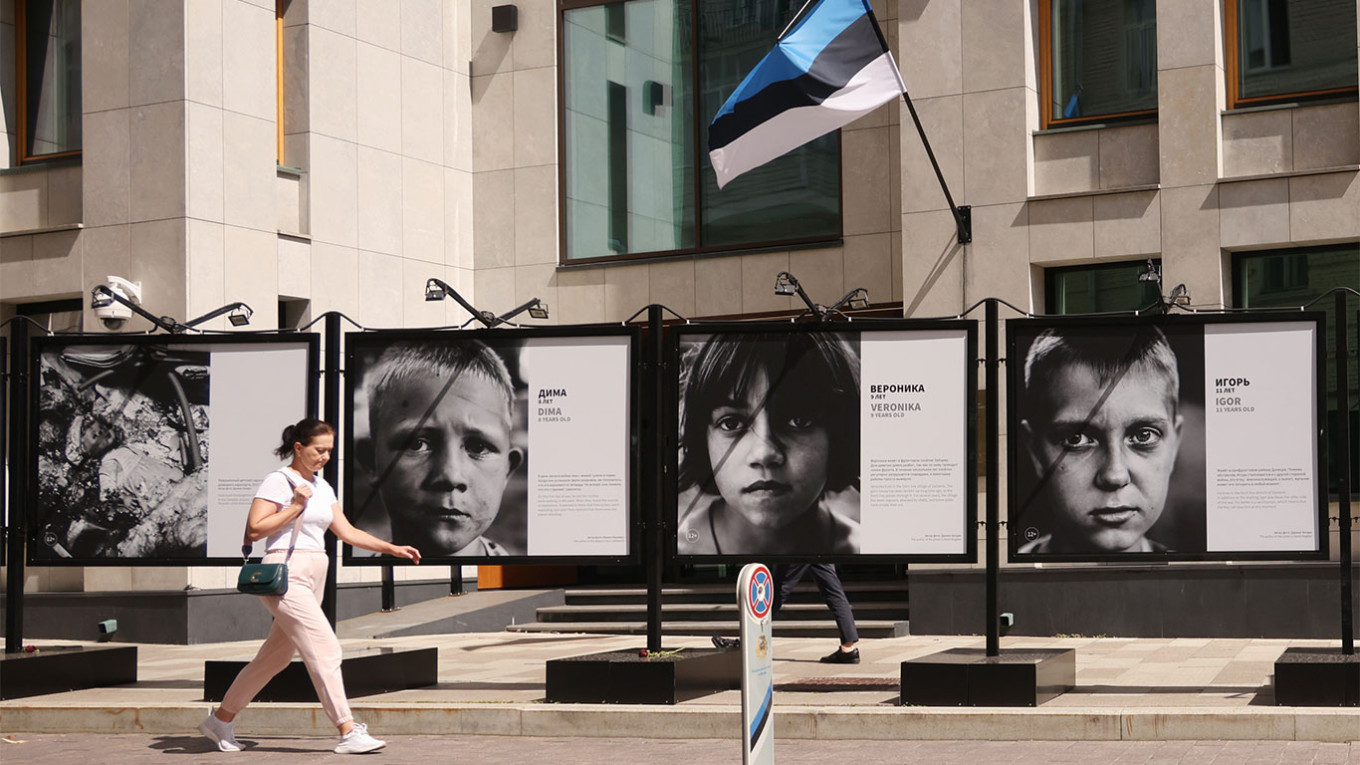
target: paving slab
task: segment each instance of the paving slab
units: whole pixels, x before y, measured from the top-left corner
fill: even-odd
[[[1341,742],[1360,740],[1360,710],[1276,707],[1271,688],[1272,660],[1290,646],[1326,646],[1327,641],[1138,639],[1087,637],[1002,639],[1002,649],[1069,648],[1077,651],[1077,689],[1034,708],[900,707],[897,688],[901,661],[953,648],[980,648],[984,640],[974,636],[908,636],[861,640],[861,665],[824,665],[817,660],[830,649],[825,639],[779,638],[775,639],[775,724],[780,740],[859,741],[999,740],[1124,742],[1213,740]],[[382,638],[344,638],[345,651],[385,647],[437,647],[440,682],[434,686],[352,699],[357,717],[389,735],[509,736],[542,738],[723,739],[740,730],[740,693],[731,690],[671,706],[544,704],[545,665],[549,659],[643,647],[637,636],[489,632]],[[203,665],[207,659],[249,659],[259,647],[258,641],[185,646],[139,644],[138,683],[0,702],[0,734],[108,734],[190,736],[209,707],[202,695]],[[255,704],[242,713],[238,729],[243,736],[333,736],[333,730],[316,704]],[[667,636],[665,649],[704,648],[709,641],[698,636]]]

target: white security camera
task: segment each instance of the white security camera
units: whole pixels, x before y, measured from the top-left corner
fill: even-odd
[[[100,296],[96,293],[92,306],[96,315],[108,330],[118,330],[132,315],[132,309],[108,296]],[[138,305],[142,299],[142,282],[133,282],[118,276],[107,275],[105,287],[111,292]]]

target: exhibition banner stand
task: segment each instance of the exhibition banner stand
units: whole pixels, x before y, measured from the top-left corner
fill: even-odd
[[[546,669],[546,701],[565,703],[630,703],[669,704],[740,687],[741,662],[738,652],[711,648],[666,650],[662,643],[662,580],[667,555],[665,509],[668,505],[662,462],[674,400],[672,384],[665,372],[667,365],[663,305],[652,304],[637,313],[647,312],[647,329],[643,351],[634,367],[640,377],[637,398],[640,414],[636,437],[640,473],[638,490],[644,510],[639,522],[642,542],[642,557],[647,583],[647,646],[641,649],[606,652],[547,661]]]
[[[764,564],[752,563],[743,567],[738,578],[737,599],[741,619],[740,630],[742,661],[742,721],[743,765],[774,765],[773,656],[771,617],[775,595],[773,576]]]
[[[0,472],[0,488],[8,475],[7,536],[7,586],[5,594],[5,652],[0,657],[0,701],[42,694],[137,682],[137,650],[135,646],[81,646],[45,647],[24,651],[23,634],[27,492],[26,488],[28,453],[27,427],[29,412],[29,318],[15,317],[9,321],[10,332],[7,403],[0,419],[0,430],[8,426],[9,470]],[[0,338],[0,365],[4,364],[5,342]]]
[[[1294,706],[1360,706],[1360,657],[1354,651],[1354,622],[1351,493],[1353,484],[1350,424],[1349,359],[1348,343],[1350,332],[1347,296],[1355,292],[1336,288],[1333,292],[1335,321],[1333,339],[1337,419],[1337,433],[1332,443],[1339,444],[1339,453],[1333,461],[1336,470],[1339,540],[1341,611],[1341,647],[1288,648],[1275,663],[1274,686],[1276,704]]]
[[[1045,649],[1001,653],[998,599],[999,545],[999,388],[999,299],[986,299],[985,303],[985,374],[986,512],[984,525],[986,538],[985,649],[953,649],[901,663],[899,701],[903,705],[997,706],[1035,706],[1075,687],[1075,650]]]

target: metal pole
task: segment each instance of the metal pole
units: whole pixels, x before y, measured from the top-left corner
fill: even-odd
[[[1351,464],[1349,414],[1350,409],[1348,369],[1349,360],[1348,345],[1349,324],[1346,305],[1346,294],[1339,290],[1334,294],[1336,319],[1334,327],[1337,397],[1339,454],[1336,461],[1338,472],[1338,506],[1341,562],[1340,575],[1342,646],[1343,655],[1354,654],[1352,575],[1353,558],[1351,532],[1352,521],[1350,504],[1351,484]]]
[[[646,509],[644,553],[647,581],[647,647],[649,651],[662,651],[662,581],[664,570],[664,548],[665,540],[662,508],[664,501],[663,469],[665,440],[663,424],[665,416],[663,370],[664,366],[663,323],[662,307],[656,303],[648,307],[648,320],[651,362],[646,368],[651,376],[644,376],[645,389],[648,393],[649,410],[648,414],[652,424],[649,441],[645,446],[643,461],[649,499],[643,504]]]
[[[450,582],[450,595],[453,596],[463,595],[465,592],[460,565],[455,565],[451,567]]]
[[[394,566],[389,565],[383,565],[382,569],[381,592],[381,610],[384,612],[396,611],[395,598]]]
[[[999,534],[999,477],[998,473],[999,431],[999,401],[998,302],[994,299],[987,299],[985,311],[985,326],[986,444],[986,587],[985,598],[986,620],[986,655],[993,658],[999,655],[998,574],[999,564],[998,538]]]
[[[325,314],[324,339],[325,344],[323,381],[324,389],[324,420],[337,428],[341,414],[340,388],[341,378],[341,348],[340,313],[329,312]],[[328,531],[325,536],[326,554],[329,559],[323,593],[322,610],[333,629],[337,621],[337,573],[338,561],[336,537]],[[330,460],[323,469],[323,476],[332,487],[339,486],[340,439],[336,439]]]
[[[26,486],[28,456],[27,449],[27,387],[29,358],[27,321],[18,320],[11,323],[11,347],[8,398],[9,455],[8,470],[8,531],[5,627],[5,652],[10,653],[22,652],[25,570],[26,516],[27,509]]]

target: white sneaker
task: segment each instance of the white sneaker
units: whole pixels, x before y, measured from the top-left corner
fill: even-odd
[[[366,724],[356,722],[349,733],[342,736],[339,743],[334,750],[335,753],[347,753],[356,754],[372,752],[384,747],[386,742],[372,737],[368,734]]]
[[[197,729],[215,744],[220,751],[227,752],[241,751],[242,747],[234,738],[234,722],[225,722],[219,719],[210,711],[206,718],[200,724]]]

